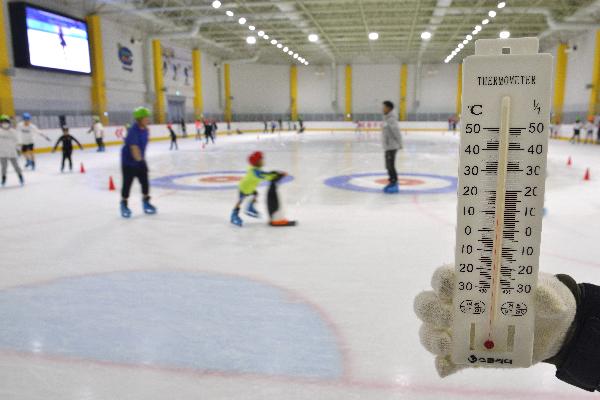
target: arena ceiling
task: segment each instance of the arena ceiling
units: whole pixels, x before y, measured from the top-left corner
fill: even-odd
[[[294,60],[269,42],[274,39],[314,64],[335,63],[408,62],[441,63],[479,24],[483,27],[451,62],[458,62],[465,56],[473,53],[473,40],[479,38],[497,38],[500,31],[509,31],[512,37],[541,36],[543,45],[547,47],[559,41],[566,41],[585,30],[600,26],[600,0],[507,0],[505,7],[498,9],[499,0],[221,0],[221,6],[217,9],[212,6],[213,0],[86,0],[88,10],[142,28],[145,32],[166,36],[190,46],[197,46],[224,59],[253,58],[272,63],[289,63]],[[255,34],[261,29],[271,37],[265,41]],[[257,36],[257,44],[251,45],[245,41],[248,36]],[[420,34],[425,31],[432,33],[431,40],[422,40]],[[371,31],[379,34],[378,40],[369,40],[368,35]],[[309,42],[308,34],[316,34],[319,38],[317,42]],[[487,15],[491,9],[497,13],[493,19]],[[241,16],[248,21],[242,26],[238,21]],[[233,18],[224,14],[228,10],[234,13]],[[249,31],[249,25],[256,26],[256,31]],[[481,25],[485,18],[491,21],[486,25]],[[64,0],[67,4],[74,1]]]

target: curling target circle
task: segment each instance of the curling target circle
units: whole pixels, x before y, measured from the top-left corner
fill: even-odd
[[[398,173],[399,181],[399,194],[435,194],[455,192],[457,187],[457,183],[458,179],[456,177],[432,174],[412,173]],[[358,173],[360,174],[343,175],[330,178],[324,182],[326,185],[334,188],[360,192],[375,193],[382,193],[383,188],[388,182],[388,177],[386,173]]]
[[[246,171],[211,171],[207,172],[196,172],[172,175],[156,178],[151,181],[152,186],[166,189],[177,190],[199,191],[206,190],[237,190],[239,183],[247,173]],[[287,176],[278,182],[281,184],[287,183],[293,180],[292,176]],[[265,185],[269,182],[264,182],[260,185]]]

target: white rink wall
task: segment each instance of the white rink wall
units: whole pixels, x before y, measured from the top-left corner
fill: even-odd
[[[353,133],[356,129],[356,123],[350,122],[304,121],[307,133],[318,131],[332,131]],[[262,133],[265,125],[261,122],[232,122],[228,132],[226,123],[218,123],[218,135],[225,135],[229,134],[235,135],[239,129],[244,134]],[[405,121],[399,123],[402,131],[427,131],[446,132],[448,128],[447,122],[431,121]],[[47,151],[51,148],[62,133],[61,129],[45,129],[41,131],[50,138],[50,142],[39,136],[35,136],[35,147],[40,151]],[[124,135],[126,131],[124,126],[107,126],[104,130],[104,142],[110,145],[118,144],[122,142],[120,134]],[[70,128],[70,133],[84,145],[95,145],[94,135],[88,132],[90,128]],[[150,130],[152,139],[167,139],[169,134],[166,125],[151,125]],[[381,121],[362,121],[362,130],[377,131],[381,128]],[[566,124],[561,126],[559,132],[560,136],[566,138],[572,136],[573,126]],[[188,137],[194,137],[196,131],[194,123],[189,123],[187,127]],[[179,125],[173,125],[175,132],[180,136],[182,131]],[[287,125],[285,121],[283,131],[287,131]],[[585,132],[581,136],[585,138]]]

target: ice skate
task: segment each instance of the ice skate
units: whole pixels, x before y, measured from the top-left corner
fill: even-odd
[[[121,201],[120,205],[120,209],[121,215],[123,218],[130,218],[132,214],[131,210],[129,209],[126,201]]]
[[[157,213],[157,211],[156,207],[151,204],[150,203],[150,199],[145,199],[143,202],[143,209],[145,214],[152,215]]]
[[[254,218],[258,218],[260,217],[260,213],[255,209],[255,207],[254,203],[250,203],[246,209],[245,214],[249,216]]]
[[[231,223],[237,226],[242,227],[243,223],[243,221],[239,216],[239,210],[237,209],[232,211],[231,217],[230,219]]]

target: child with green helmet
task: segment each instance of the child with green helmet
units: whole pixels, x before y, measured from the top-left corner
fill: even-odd
[[[0,115],[0,155],[1,177],[1,184],[3,187],[6,183],[7,164],[10,162],[17,173],[21,185],[23,185],[24,181],[21,169],[17,161],[18,153],[17,149],[18,145],[18,141],[16,132],[12,127],[10,117],[6,115]]]
[[[132,213],[128,206],[128,199],[133,181],[137,178],[142,187],[143,201],[143,209],[146,214],[154,214],[158,211],[150,202],[149,189],[148,169],[145,157],[145,152],[149,139],[149,127],[151,114],[150,110],[144,107],[138,107],[133,112],[133,117],[135,121],[128,130],[124,145],[121,152],[121,160],[123,177],[121,194],[122,198],[120,203],[121,215],[125,218],[130,218]]]

